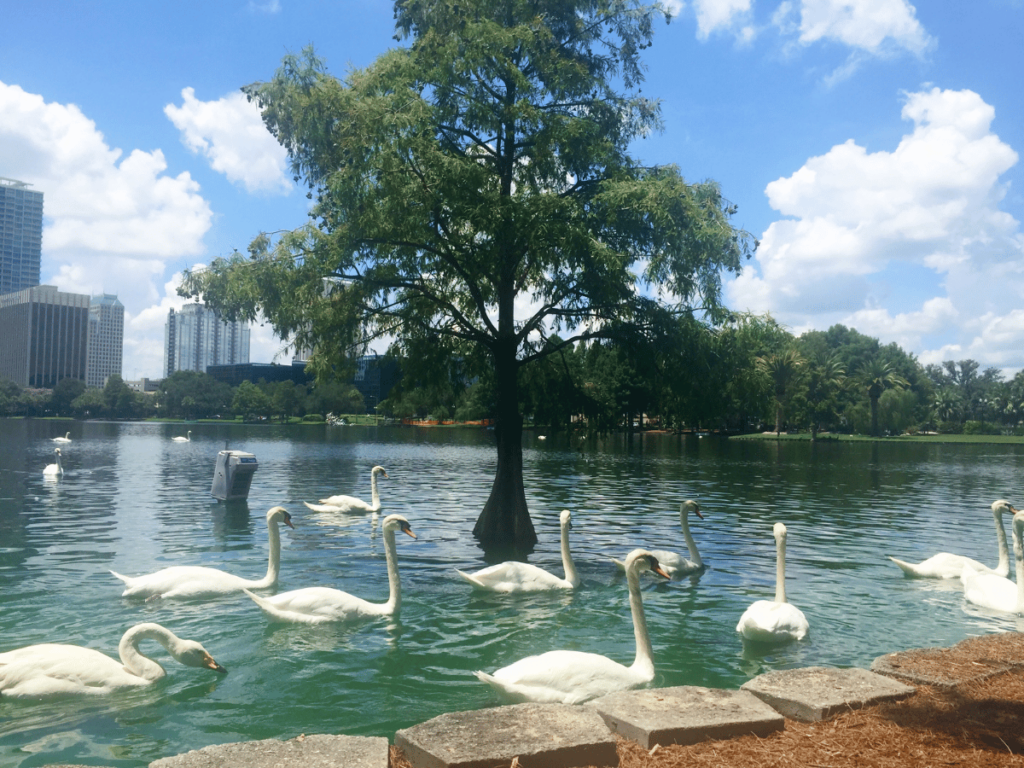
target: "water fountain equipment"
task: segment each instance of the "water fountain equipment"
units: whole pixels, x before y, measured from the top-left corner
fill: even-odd
[[[216,467],[211,490],[211,494],[220,501],[237,500],[247,500],[253,476],[258,467],[258,462],[254,455],[246,452],[230,450],[223,450],[218,453]]]

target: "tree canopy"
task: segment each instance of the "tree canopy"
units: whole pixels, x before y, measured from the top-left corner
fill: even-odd
[[[314,203],[307,227],[254,239],[247,258],[239,253],[187,274],[181,290],[234,317],[266,316],[278,334],[314,351],[309,363],[322,379],[376,339],[389,337],[405,359],[432,354],[487,367],[493,372],[498,462],[492,493],[473,531],[485,546],[531,547],[536,539],[524,496],[518,385],[522,369],[576,342],[603,337],[611,327],[645,334],[683,314],[721,320],[721,271],[737,271],[756,243],[729,222],[735,210],[712,180],[689,184],[674,165],[643,165],[629,154],[630,144],[660,127],[659,102],[642,95],[642,50],[649,46],[663,7],[625,0],[398,0],[395,4],[397,38],[408,43],[384,53],[371,66],[336,79],[311,49],[286,57],[274,78],[242,89],[261,108],[266,125],[288,151],[295,178],[305,180]]]

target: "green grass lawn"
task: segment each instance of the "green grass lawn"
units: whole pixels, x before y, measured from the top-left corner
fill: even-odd
[[[964,443],[995,444],[999,443],[1024,444],[1024,436],[947,434],[927,435],[921,434],[874,438],[868,436],[825,433],[819,433],[818,440],[822,442],[842,441],[847,442],[881,441],[886,442]],[[774,433],[764,434],[760,433],[733,436],[729,439],[810,441],[810,433],[803,432],[795,434],[788,434],[784,433],[778,436]]]

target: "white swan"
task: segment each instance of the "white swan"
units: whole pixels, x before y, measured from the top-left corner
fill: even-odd
[[[483,569],[472,574],[457,570],[455,571],[476,589],[505,593],[541,591],[556,589],[576,589],[580,583],[580,578],[577,572],[570,552],[569,541],[569,531],[572,527],[570,510],[563,510],[560,515],[561,543],[561,554],[565,577],[561,578],[535,565],[516,561],[503,562]]]
[[[759,642],[785,642],[791,640],[800,640],[807,635],[809,627],[807,620],[802,612],[786,600],[785,585],[785,564],[787,529],[785,525],[780,522],[775,524],[773,529],[777,550],[776,593],[774,601],[761,600],[754,603],[742,614],[736,628],[746,639]]]
[[[44,477],[55,477],[62,476],[64,473],[61,460],[61,452],[59,448],[54,448],[55,459],[55,463],[51,464],[45,466],[43,472]]]
[[[990,572],[1006,578],[1009,573],[1009,555],[1006,535],[1003,522],[1003,514],[1008,511],[1012,516],[1018,512],[1007,500],[998,500],[990,504],[995,521],[998,546],[998,565],[993,569],[976,560],[960,555],[941,552],[917,564],[908,563],[892,557],[889,558],[903,570],[905,576],[912,578],[934,578],[947,579],[960,578],[965,566],[982,573]]]
[[[191,431],[189,430],[185,437],[179,436],[172,437],[171,440],[174,442],[190,442]]]
[[[390,594],[386,603],[373,603],[336,589],[323,587],[314,587],[295,590],[268,597],[260,597],[246,590],[246,594],[261,608],[270,620],[275,621],[315,624],[371,618],[396,614],[401,606],[401,591],[397,561],[395,531],[401,531],[416,539],[407,520],[398,514],[386,516],[382,524]]]
[[[650,682],[655,677],[651,642],[647,629],[639,583],[639,573],[646,570],[661,572],[657,559],[649,552],[637,548],[626,557],[626,576],[636,643],[636,654],[633,664],[627,667],[599,654],[568,650],[558,650],[522,659],[491,674],[477,671],[476,676],[512,701],[576,704],[613,692],[633,688]]]
[[[59,443],[71,443],[70,434],[68,431],[64,437],[58,437],[52,438],[52,442]]]
[[[266,516],[270,550],[267,574],[263,579],[247,580],[214,568],[199,566],[172,566],[153,573],[131,578],[112,571],[113,575],[124,582],[127,587],[121,596],[128,597],[192,599],[222,595],[247,589],[263,589],[275,587],[278,580],[280,564],[280,543],[279,522],[292,528],[291,515],[282,507],[278,506],[269,510]]]
[[[1012,525],[1016,568],[1016,584],[1008,578],[992,572],[979,573],[969,565],[964,568],[961,578],[964,588],[965,598],[970,602],[993,610],[1024,615],[1024,512],[1017,512],[1014,516]]]
[[[378,489],[378,475],[382,475],[385,479],[390,479],[384,468],[380,466],[374,466],[371,471],[371,485],[372,503],[368,504],[359,498],[343,495],[337,495],[321,499],[319,505],[302,502],[310,509],[317,512],[337,513],[352,512],[378,512],[381,508],[381,504]]]
[[[164,677],[166,673],[160,664],[142,654],[138,647],[141,640],[152,639],[160,642],[177,661],[187,666],[206,668],[222,673],[227,673],[198,642],[179,638],[166,628],[154,623],[143,623],[130,628],[123,636],[119,645],[120,662],[96,650],[67,644],[42,644],[24,647],[0,654],[0,697],[41,697],[65,695],[103,695],[122,689],[149,685]]]
[[[698,518],[703,519],[699,506],[694,500],[687,500],[680,505],[680,522],[689,554],[689,558],[673,552],[658,550],[649,550],[657,558],[661,567],[671,578],[676,580],[704,569],[704,565],[688,525],[688,513],[693,512]],[[621,561],[612,559],[621,572],[625,570],[625,564]]]

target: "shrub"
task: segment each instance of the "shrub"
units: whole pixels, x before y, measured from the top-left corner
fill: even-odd
[[[320,414],[313,413],[309,413],[302,416],[301,420],[304,422],[324,422],[325,420],[324,416]]]
[[[996,435],[1001,434],[1001,429],[998,425],[982,421],[969,420],[964,425],[962,433],[972,435]]]
[[[964,428],[961,423],[954,421],[940,421],[938,424],[938,431],[943,434],[963,434]]]

